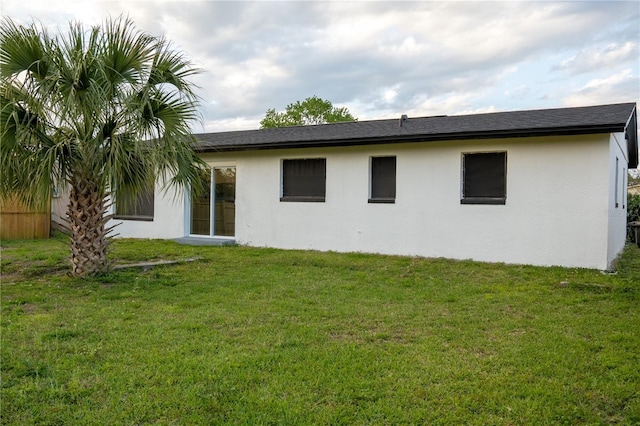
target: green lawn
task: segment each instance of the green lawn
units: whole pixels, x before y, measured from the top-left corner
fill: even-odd
[[[67,246],[63,236],[47,241],[2,241],[1,332],[2,378],[1,411],[3,424],[164,425],[245,424],[573,424],[640,424],[640,249],[629,244],[614,276],[590,270],[518,266],[447,260],[232,247],[187,247],[164,241],[116,241],[112,254],[120,263],[157,259],[202,258],[197,261],[147,270],[127,269],[88,282],[66,276]]]

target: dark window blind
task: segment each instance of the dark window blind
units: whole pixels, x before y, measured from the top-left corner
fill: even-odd
[[[138,220],[152,220],[154,215],[154,196],[153,185],[135,195],[132,191],[122,190],[116,192],[116,218]]]
[[[283,187],[282,200],[286,201],[290,200],[295,201],[324,201],[326,190],[326,159],[295,159],[291,160],[283,160]]]
[[[504,204],[506,197],[506,152],[493,153],[465,154],[463,158],[463,202],[493,204]]]
[[[371,192],[370,201],[375,202],[375,201],[390,202],[394,201],[396,196],[396,157],[371,157]]]

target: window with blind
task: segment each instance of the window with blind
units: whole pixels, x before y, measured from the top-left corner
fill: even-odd
[[[396,196],[396,156],[388,156],[386,157],[372,157],[370,164],[370,190],[369,203],[394,203]]]
[[[154,192],[153,185],[150,186],[137,194],[126,190],[121,190],[116,192],[116,201],[115,205],[116,209],[114,217],[117,219],[130,220],[152,221],[154,216]]]
[[[282,161],[282,195],[279,201],[314,202],[324,202],[326,191],[326,159],[322,158],[316,158],[312,159],[286,159]]]
[[[461,204],[506,204],[506,152],[492,152],[490,153],[469,153],[463,154],[462,161],[462,191]]]

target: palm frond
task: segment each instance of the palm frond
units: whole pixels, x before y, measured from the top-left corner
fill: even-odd
[[[43,29],[39,32],[34,25],[25,27],[16,25],[12,20],[7,19],[2,21],[0,28],[0,75],[4,78],[14,78],[27,71],[34,76],[41,79],[47,76],[49,68],[49,59],[46,54],[47,49],[48,37],[47,33]]]
[[[158,44],[148,82],[149,86],[157,86],[167,84],[172,85],[177,91],[190,98],[197,98],[194,90],[195,86],[188,79],[201,71],[197,68],[179,52],[173,51],[170,44],[166,40],[161,39]]]
[[[125,82],[132,85],[139,84],[145,76],[145,70],[149,68],[149,64],[153,58],[156,39],[149,35],[138,31],[130,18],[120,17],[118,19],[105,21],[103,36],[101,43],[104,76],[110,84],[114,86]]]

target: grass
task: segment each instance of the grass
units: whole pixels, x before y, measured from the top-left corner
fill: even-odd
[[[112,255],[119,263],[200,257],[197,262],[159,267],[150,270],[126,269],[91,280],[75,280],[65,273],[68,250],[63,236],[46,241],[2,242],[1,347],[2,363],[1,424],[155,424],[159,425],[252,424],[640,424],[640,249],[629,244],[614,275],[592,270],[501,265],[463,261],[233,247],[188,247],[165,241],[117,240]]]

